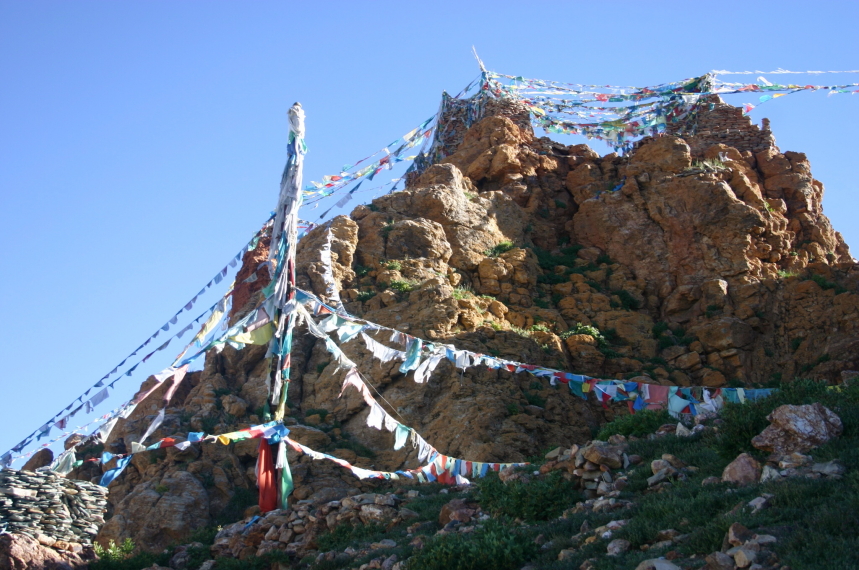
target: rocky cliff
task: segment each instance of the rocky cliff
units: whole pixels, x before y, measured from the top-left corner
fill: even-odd
[[[635,378],[667,385],[750,386],[806,377],[838,382],[842,371],[859,368],[859,268],[822,211],[823,185],[813,178],[805,154],[778,151],[770,134],[758,135],[747,119],[738,125],[748,136],[718,137],[718,117],[711,118],[706,133],[645,139],[628,156],[600,156],[585,145],[567,146],[534,135],[526,123],[494,114],[464,132],[453,153],[415,179],[404,191],[382,197],[309,233],[298,245],[298,286],[325,296],[321,247],[331,233],[334,277],[348,312],[431,341],[446,341],[478,352],[605,378]],[[477,461],[521,461],[547,448],[585,443],[600,424],[623,410],[602,408],[526,375],[477,367],[462,372],[442,361],[427,384],[416,384],[393,363],[379,364],[358,340],[342,346],[383,399],[384,404],[444,453]],[[255,501],[256,440],[225,445],[211,444],[139,454],[110,488],[108,521],[98,536],[101,542],[131,538],[143,549],[157,550],[188,537],[195,529],[238,520]],[[392,451],[394,435],[366,427],[368,409],[357,394],[339,395],[343,377],[320,340],[298,333],[293,349],[288,423],[295,440],[367,468],[392,469],[417,466],[416,451]],[[207,355],[204,371],[188,374],[155,438],[194,432],[223,433],[262,421],[268,370],[264,347],[229,348]],[[378,484],[359,480],[336,465],[290,454],[297,500],[329,501],[371,490]],[[117,425],[106,447],[113,452],[138,439],[160,407],[162,387]],[[253,283],[244,283],[266,256],[264,244],[246,255],[234,297],[233,321],[255,304],[267,279],[261,270]],[[93,480],[106,468],[87,463],[70,476]]]

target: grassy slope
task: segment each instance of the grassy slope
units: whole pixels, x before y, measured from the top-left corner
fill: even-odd
[[[595,569],[632,569],[642,560],[666,554],[667,549],[640,551],[640,545],[654,543],[659,530],[674,529],[690,536],[672,547],[681,557],[674,562],[691,569],[703,566],[703,556],[721,548],[723,538],[730,524],[737,521],[757,532],[775,535],[779,540],[774,547],[780,561],[795,570],[818,568],[836,569],[859,568],[859,385],[836,391],[807,380],[786,384],[770,398],[753,403],[727,406],[717,431],[710,430],[687,438],[668,436],[653,440],[643,438],[629,443],[628,453],[641,455],[644,463],[628,471],[629,483],[621,498],[633,501],[633,507],[615,512],[559,515],[582,499],[579,492],[556,473],[524,483],[502,484],[495,476],[482,480],[464,496],[480,502],[482,509],[494,516],[469,535],[451,534],[435,536],[439,509],[457,495],[442,493],[439,485],[414,486],[422,495],[406,505],[418,513],[427,545],[421,549],[412,548],[405,523],[393,528],[342,526],[320,539],[320,550],[340,553],[332,560],[314,561],[314,557],[285,564],[301,570],[337,570],[357,567],[371,560],[396,554],[400,561],[410,557],[406,570],[518,570],[527,563],[538,569],[577,569],[587,559],[595,559]],[[750,439],[768,425],[766,415],[781,404],[805,404],[819,401],[837,413],[845,424],[843,436],[810,453],[818,462],[839,458],[848,470],[844,478],[837,481],[798,478],[741,488],[725,484],[702,486],[701,481],[710,475],[720,476],[725,466],[741,452],[749,452],[763,460],[764,456],[750,446]],[[674,483],[666,492],[646,493],[650,461],[668,452],[698,469],[687,481]],[[629,523],[610,537],[628,539],[632,544],[630,551],[617,557],[606,557],[606,539],[579,546],[571,540],[586,520],[592,529],[616,519],[629,519]],[[601,439],[615,433],[630,435],[652,432],[665,418],[652,413],[621,417],[600,430]],[[283,556],[276,554],[251,561],[219,560],[216,569],[267,568]],[[140,569],[143,559],[128,559],[104,560],[92,565],[92,570]],[[744,505],[764,493],[772,493],[771,506],[754,514]],[[368,545],[384,538],[396,540],[398,546],[367,551]],[[562,562],[556,560],[559,550],[578,547],[574,554]],[[207,556],[202,548],[189,570],[194,570]],[[363,551],[353,557],[341,553],[348,545]],[[151,557],[164,564],[169,554]],[[540,534],[546,543],[541,547],[534,542]]]

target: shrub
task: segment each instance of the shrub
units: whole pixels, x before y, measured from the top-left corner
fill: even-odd
[[[584,246],[578,245],[565,247],[560,250],[561,255],[553,255],[548,251],[538,247],[531,247],[537,258],[539,266],[545,270],[551,270],[560,265],[568,267],[575,266],[578,252]]]
[[[212,434],[216,428],[219,422],[218,418],[215,416],[206,416],[201,419],[201,428],[204,433],[208,434]],[[219,399],[215,402],[220,401]]]
[[[804,338],[800,337],[796,337],[792,339],[791,340],[791,349],[794,353],[798,349],[804,340]]]
[[[567,208],[567,203],[560,200],[555,199],[554,202],[556,207],[559,208]]]
[[[491,257],[497,257],[502,254],[514,248],[516,246],[512,241],[506,240],[501,242],[500,242],[491,248],[484,251],[484,255]]]
[[[417,283],[407,280],[392,280],[389,285],[394,290],[401,293],[407,293],[412,291],[417,287]]]
[[[625,290],[618,290],[613,292],[619,299],[622,307],[626,310],[636,310],[640,308],[640,303],[632,294]]]
[[[324,422],[326,417],[330,412],[326,409],[309,409],[304,413],[305,417],[315,415],[319,415],[322,421]]]
[[[543,284],[559,284],[568,281],[567,277],[563,275],[553,274],[544,274],[537,277],[537,282]]]
[[[436,537],[409,559],[406,568],[412,570],[515,570],[521,567],[525,561],[532,559],[538,551],[538,546],[528,537],[511,530],[498,521],[488,520],[480,529],[468,534],[454,534]]]
[[[154,565],[167,566],[172,556],[172,549],[157,554],[146,552],[141,552],[135,555],[131,554],[136,547],[131,539],[127,539],[120,545],[116,545],[114,541],[109,541],[108,548],[104,548],[97,544],[94,545],[94,550],[99,559],[90,562],[88,568],[92,570],[134,570]]]
[[[621,358],[623,354],[612,349],[608,348],[604,346],[602,346],[597,349],[608,359]]]
[[[524,395],[529,404],[543,408],[545,408],[546,402],[545,398],[543,398],[537,394],[534,394],[528,391],[524,391]]]
[[[400,261],[392,260],[394,261],[386,261],[384,264],[387,270],[394,270],[398,271],[402,269],[402,265]]]
[[[367,291],[359,291],[356,297],[357,301],[361,302],[365,302],[372,298],[377,294],[376,291],[369,290]]]
[[[233,495],[225,507],[215,516],[213,521],[216,526],[221,526],[229,524],[242,519],[244,515],[244,511],[249,507],[258,504],[258,494],[256,490],[252,490],[240,487],[235,487]]]
[[[577,322],[575,326],[560,335],[563,340],[573,335],[582,334],[590,335],[596,339],[598,344],[602,346],[606,344],[606,341],[599,329],[593,326],[580,323]]]
[[[664,321],[660,321],[655,324],[651,330],[653,333],[653,338],[659,338],[664,332],[668,330],[668,324]]]
[[[383,237],[383,238],[387,239],[388,236],[390,232],[393,229],[394,225],[394,220],[390,220],[381,228],[380,232]]]
[[[597,258],[595,262],[597,265],[606,264],[610,264],[613,262],[612,261],[608,254],[604,253],[601,253]]]
[[[361,265],[356,265],[354,269],[355,272],[358,277],[362,277],[367,276],[372,269],[373,268]]]
[[[494,514],[531,521],[550,520],[557,517],[567,508],[578,500],[580,494],[576,491],[575,484],[564,479],[560,471],[554,471],[545,476],[526,483],[519,480],[503,483],[495,473],[476,481],[479,490],[478,499],[482,507]]]
[[[550,304],[546,301],[541,299],[533,299],[532,301],[534,305],[538,307],[544,309],[548,309]]]
[[[466,287],[462,286],[458,286],[453,289],[453,293],[452,295],[454,299],[465,299],[474,296],[472,291]]]
[[[344,438],[344,439],[336,443],[336,448],[348,449],[353,451],[360,456],[372,459],[376,457],[375,452],[359,442]],[[332,443],[332,450],[334,446]]]
[[[621,344],[622,340],[614,328],[607,328],[602,334],[607,342],[614,344]]]
[[[610,436],[618,434],[618,435],[644,437],[655,432],[662,425],[674,421],[671,417],[667,410],[649,410],[645,409],[632,414],[627,414],[616,417],[613,421],[604,424],[598,433],[596,439],[606,441]]]
[[[530,331],[532,331],[551,332],[550,328],[546,325],[544,324],[535,324],[530,327]]]
[[[833,282],[828,281],[824,276],[814,274],[816,275],[811,275],[810,279],[820,286],[824,290],[834,289],[837,295],[846,291],[845,288]]]

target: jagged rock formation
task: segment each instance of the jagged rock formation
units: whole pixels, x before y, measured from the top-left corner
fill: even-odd
[[[822,213],[823,184],[813,179],[804,154],[778,151],[769,134],[748,136],[749,147],[738,149],[721,143],[715,118],[695,137],[667,136],[643,141],[630,156],[600,156],[585,145],[567,146],[534,135],[526,125],[504,116],[488,116],[462,134],[457,149],[413,181],[404,191],[382,197],[309,233],[298,246],[298,286],[325,296],[320,246],[332,231],[333,273],[348,312],[432,341],[447,341],[474,351],[595,376],[629,378],[680,386],[767,382],[801,375],[836,381],[841,371],[858,367],[859,271],[842,239]],[[591,439],[591,430],[616,412],[555,389],[529,375],[475,367],[462,373],[443,361],[427,384],[416,384],[393,363],[380,364],[358,339],[342,347],[384,399],[384,405],[444,453],[479,461],[518,461],[551,446],[571,446]],[[256,441],[227,445],[209,444],[136,455],[128,469],[110,488],[111,518],[102,530],[100,540],[131,538],[144,549],[160,549],[231,511],[239,497],[254,498]],[[366,427],[368,411],[358,394],[348,391],[338,399],[343,377],[320,341],[297,333],[292,356],[289,423],[295,440],[367,468],[392,469],[417,466],[415,450],[392,451],[393,435]],[[187,376],[155,437],[183,434],[190,430],[219,433],[261,422],[268,374],[264,348],[229,349],[208,355],[204,370]],[[297,500],[331,501],[375,487],[332,464],[290,454]],[[234,299],[233,321],[252,307],[266,281],[264,270],[253,283],[243,283],[265,259],[266,244],[246,255]],[[107,448],[137,440],[160,407],[161,388],[116,427]],[[89,479],[99,475],[86,466],[72,475]]]

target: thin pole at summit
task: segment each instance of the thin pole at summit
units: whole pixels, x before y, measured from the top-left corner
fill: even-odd
[[[272,281],[266,292],[273,299],[274,309],[272,317],[276,328],[269,345],[268,356],[274,356],[275,367],[271,373],[269,391],[270,405],[274,407],[274,420],[283,421],[290,377],[292,336],[297,312],[294,308],[295,288],[295,264],[297,241],[298,212],[302,202],[303,157],[306,152],[304,119],[305,115],[300,103],[296,102],[288,111],[289,125],[289,134],[286,165],[282,176],[279,198],[275,214],[269,257],[273,269]],[[293,483],[285,451],[285,443],[281,441],[279,445],[277,467],[281,470],[279,495],[282,509],[287,507],[287,499],[293,488]]]

